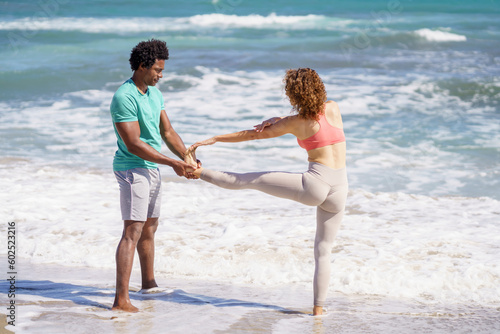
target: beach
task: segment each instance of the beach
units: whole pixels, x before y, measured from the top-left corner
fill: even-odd
[[[471,305],[434,305],[416,304],[410,300],[389,298],[382,296],[365,296],[334,293],[332,303],[324,316],[312,317],[310,309],[304,307],[305,301],[310,299],[310,292],[288,286],[264,287],[220,283],[214,280],[204,281],[193,279],[160,278],[160,286],[171,288],[174,292],[143,295],[132,292],[139,290],[140,276],[133,275],[130,298],[142,311],[136,314],[110,311],[114,292],[113,285],[114,271],[89,268],[78,268],[56,265],[36,265],[25,263],[20,268],[24,273],[18,283],[19,318],[13,332],[22,333],[201,333],[399,333],[403,330],[412,333],[496,333],[500,328],[498,309]]]
[[[497,1],[363,0],[356,1],[234,0],[150,1],[147,6],[139,2],[18,0],[0,2],[0,181],[0,231],[7,247],[0,249],[3,279],[0,284],[0,332],[43,333],[497,333],[500,326],[500,268],[498,264],[500,227],[500,7]],[[348,195],[346,213],[332,250],[332,269],[325,316],[311,317],[313,298],[315,208],[249,190],[231,191],[201,181],[179,178],[169,166],[159,166],[162,180],[162,209],[156,238],[155,275],[164,293],[140,295],[140,265],[136,256],[131,281],[132,301],[141,311],[135,315],[111,311],[115,287],[115,252],[122,233],[118,186],[111,167],[117,145],[109,108],[114,93],[131,75],[128,55],[138,42],[152,38],[166,40],[170,55],[157,87],[162,93],[170,122],[187,146],[213,136],[248,129],[273,116],[287,116],[293,112],[283,90],[283,76],[288,68],[309,67],[316,70],[325,84],[328,98],[338,103],[342,116],[347,148]],[[291,134],[267,140],[199,147],[196,154],[206,168],[236,172],[277,171],[306,172],[308,156]],[[15,326],[8,324],[11,303],[15,303]],[[161,153],[176,158],[163,144]]]

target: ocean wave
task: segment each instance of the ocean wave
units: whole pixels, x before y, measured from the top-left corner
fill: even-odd
[[[415,30],[414,34],[429,41],[434,42],[462,42],[467,40],[466,36],[461,35],[452,33],[447,31],[439,30],[433,30],[426,28]]]
[[[385,76],[362,73],[358,74],[320,71],[330,97],[338,102],[342,112],[350,149],[348,160],[351,182],[363,184],[368,191],[399,191],[437,196],[447,194],[486,195],[497,198],[495,166],[500,132],[493,121],[496,117],[493,105],[498,103],[499,86],[496,82],[447,80],[437,81],[423,75],[412,78],[396,78],[390,73]],[[76,91],[45,101],[6,102],[0,113],[0,133],[6,138],[11,138],[0,145],[4,155],[21,156],[63,164],[69,161],[106,169],[114,151],[116,141],[109,117],[109,104],[113,94],[122,81],[112,81],[105,89]],[[284,71],[226,71],[197,65],[189,71],[171,72],[157,85],[164,94],[167,111],[186,144],[191,144],[206,137],[247,129],[272,116],[285,116],[290,114],[290,105],[282,89]],[[236,170],[254,171],[263,169],[279,170],[283,163],[283,154],[291,171],[301,171],[307,158],[306,152],[296,145],[293,137],[284,136],[267,141],[215,146],[199,152],[200,159],[209,159],[213,168],[228,168],[228,153]],[[50,125],[39,127],[39,119],[51,119]],[[261,160],[253,159],[257,149]],[[464,142],[471,147],[463,148]]]
[[[450,32],[448,28],[441,28],[438,30],[433,30],[426,28],[415,30],[400,30],[393,28],[386,28],[373,30],[361,29],[357,29],[356,25],[352,25],[341,31],[344,33],[344,38],[338,42],[330,44],[334,47],[337,47],[349,54],[363,51],[370,47],[396,48],[402,50],[427,48],[428,46],[436,43],[451,42],[462,42],[467,41],[467,37],[462,35],[457,34]],[[421,63],[421,58],[417,60]]]
[[[40,18],[26,18],[0,21],[0,30],[55,31],[77,31],[91,33],[122,33],[175,31],[205,28],[216,28],[220,29],[231,28],[266,29],[288,29],[292,30],[311,29],[330,29],[334,27],[342,27],[353,21],[319,15],[291,16],[283,16],[272,13],[266,16],[258,15],[236,16],[238,15],[211,14],[197,15],[189,17],[162,17],[158,18],[146,17],[118,18],[96,18],[86,17],[82,18],[70,17],[61,17],[48,19]]]

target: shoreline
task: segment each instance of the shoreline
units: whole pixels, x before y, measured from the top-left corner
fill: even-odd
[[[327,314],[319,317],[311,316],[312,306],[310,307],[312,292],[305,289],[288,285],[269,287],[241,285],[181,278],[158,278],[159,287],[172,288],[174,292],[143,295],[136,293],[140,288],[140,274],[134,270],[131,280],[131,300],[141,311],[134,314],[110,311],[114,295],[114,270],[72,267],[50,264],[33,264],[22,258],[19,264],[16,298],[18,313],[15,326],[2,327],[2,331],[29,333],[41,332],[62,333],[88,333],[92,332],[119,333],[155,333],[169,328],[169,333],[191,332],[218,333],[328,333],[332,331],[346,333],[400,333],[403,328],[408,333],[417,332],[437,333],[457,331],[491,333],[500,330],[500,309],[463,305],[424,305],[408,300],[394,300],[380,296],[355,295],[348,296],[332,291],[328,299]],[[8,295],[0,294],[2,304]]]

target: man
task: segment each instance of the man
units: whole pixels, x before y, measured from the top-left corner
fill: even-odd
[[[179,160],[172,159],[160,153],[162,137],[170,150],[182,160],[187,149],[180,137],[173,128],[165,111],[162,94],[155,86],[162,76],[166,60],[170,56],[165,42],[153,39],[141,42],[131,51],[130,62],[133,73],[132,77],[120,86],[113,97],[110,108],[117,140],[118,148],[113,159],[113,169],[120,187],[120,204],[124,227],[122,237],[117,248],[116,257],[117,274],[116,279],[116,294],[112,309],[137,313],[138,309],[131,304],[128,290],[135,250],[137,247],[141,268],[143,290],[157,287],[154,275],[154,235],[157,229],[161,202],[161,179],[157,164],[172,166],[177,175],[194,178],[191,172],[196,167]]]

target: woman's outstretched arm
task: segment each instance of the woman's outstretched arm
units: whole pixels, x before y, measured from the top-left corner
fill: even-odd
[[[240,142],[260,139],[264,139],[278,137],[290,133],[295,134],[295,129],[297,125],[297,115],[282,118],[276,117],[265,121],[260,124],[255,126],[255,130],[246,130],[228,134],[218,135],[196,143],[187,149],[185,156],[185,162],[195,165],[194,152],[200,146],[211,145],[217,142]],[[196,178],[199,178],[203,169],[199,165],[197,169],[192,171]]]
[[[265,121],[257,126],[255,130],[245,130],[228,134],[218,135],[213,137],[196,143],[189,148],[187,152],[193,152],[198,146],[211,145],[217,142],[240,142],[261,139],[265,139],[278,137],[290,133],[294,133],[294,129],[296,125],[296,116],[287,116],[289,117],[277,118],[272,118],[273,122],[269,122],[270,120]]]

